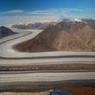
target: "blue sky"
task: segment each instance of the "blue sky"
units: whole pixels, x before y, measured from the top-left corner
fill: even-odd
[[[65,18],[75,19],[77,18],[81,19],[79,18],[94,18],[95,20],[95,0],[0,0],[0,25],[10,24],[22,22],[27,22],[40,21],[55,20],[53,21],[59,20]]]

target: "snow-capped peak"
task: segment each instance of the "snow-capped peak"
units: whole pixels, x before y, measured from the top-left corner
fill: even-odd
[[[75,20],[72,20],[72,22],[82,22],[82,20],[77,19],[73,19]]]
[[[74,24],[82,22],[86,24],[88,23],[84,21],[79,19],[75,19],[71,21],[75,23]]]

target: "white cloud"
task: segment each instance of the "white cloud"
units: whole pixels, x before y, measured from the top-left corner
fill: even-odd
[[[86,12],[86,10],[67,8],[63,8],[61,9],[54,9],[40,10],[33,11],[29,12],[21,10],[13,10],[4,12],[0,12],[0,14],[5,14],[5,16],[1,16],[0,19],[0,24],[4,25],[5,24],[10,24],[22,22],[31,22],[38,21],[49,20],[54,21],[59,20],[65,18],[71,18],[69,19],[76,18],[80,18],[91,17],[95,18],[95,15],[94,14],[90,14]],[[10,16],[6,14],[10,14],[15,13],[13,14],[18,13],[23,13],[24,11],[24,15],[23,16],[21,15],[17,16],[17,15],[12,16],[11,14]]]
[[[38,14],[47,15],[51,15],[56,14],[54,13],[59,11],[56,9],[51,9],[49,10],[38,10],[30,12],[27,12],[27,14]]]
[[[29,22],[42,21],[54,21],[59,20],[60,17],[56,15],[54,16],[5,16],[0,18],[0,25],[12,24],[16,23],[25,22]]]
[[[67,13],[69,13],[71,11],[75,11],[80,12],[85,10],[77,9],[73,9],[67,8],[63,8],[61,9],[54,9],[42,10],[38,10],[30,12],[25,12],[28,14],[35,15],[33,14],[38,15],[56,15],[54,14],[58,15],[62,14],[67,15]]]
[[[76,11],[83,11],[85,10],[77,9],[69,9],[67,10]]]
[[[44,15],[44,14],[48,15],[49,14],[54,14],[50,12],[44,12],[38,11],[34,11],[32,12],[28,12],[28,14],[40,14]]]
[[[23,13],[25,11],[21,10],[9,10],[11,11],[0,12],[0,14],[12,14],[19,13]]]
[[[33,14],[38,15],[36,14],[43,15],[52,15],[57,14],[63,12],[76,11],[84,11],[80,9],[73,9],[67,8],[63,8],[61,9],[55,9],[41,10],[37,10],[29,12],[22,10],[13,10],[2,12],[0,12],[0,14],[10,14],[23,13],[23,12],[27,15],[28,14],[35,15]]]

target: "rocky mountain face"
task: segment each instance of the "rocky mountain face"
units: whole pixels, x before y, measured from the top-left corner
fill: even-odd
[[[17,34],[14,32],[10,29],[6,27],[2,26],[0,26],[0,38],[2,38],[10,35]]]
[[[88,25],[94,29],[95,29],[95,20],[91,19],[82,19],[82,21],[86,22]]]
[[[82,21],[83,22],[61,22],[54,26],[51,26],[47,28],[42,32],[34,38],[21,44],[18,46],[17,47],[18,50],[25,52],[33,52],[50,51],[55,51],[53,50],[62,51],[89,51],[95,49],[95,32],[94,28],[93,28],[88,24]]]
[[[12,25],[12,28],[25,29],[44,29],[51,25],[55,25],[59,22],[36,22],[34,23],[20,23]]]

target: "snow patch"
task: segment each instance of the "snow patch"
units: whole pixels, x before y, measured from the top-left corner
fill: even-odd
[[[73,19],[75,20],[72,20],[72,22],[82,22],[82,20],[77,19]]]

